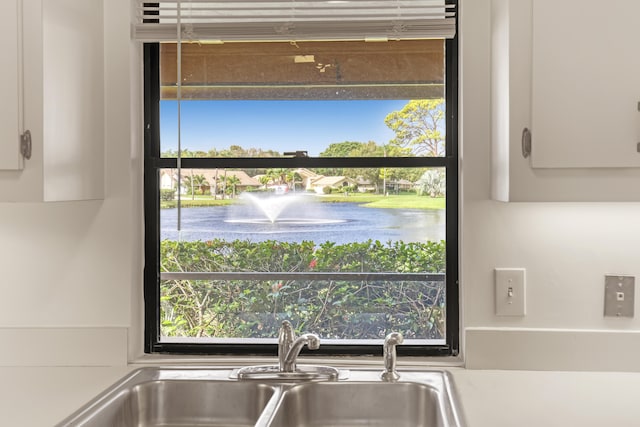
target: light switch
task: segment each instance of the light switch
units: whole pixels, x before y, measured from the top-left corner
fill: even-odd
[[[495,268],[495,295],[496,315],[503,316],[524,316],[526,313],[526,297],[525,274],[525,269],[519,268]]]
[[[634,317],[635,277],[622,275],[605,275],[605,282],[604,316],[611,317]]]

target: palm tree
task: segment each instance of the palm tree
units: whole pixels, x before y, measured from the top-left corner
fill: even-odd
[[[205,175],[195,175],[194,178],[195,183],[196,187],[200,189],[202,195],[204,195],[205,191],[209,186],[209,184],[207,180],[204,176]]]
[[[204,195],[205,189],[210,185],[204,175],[199,174],[195,175],[192,174],[184,177],[183,180],[183,184],[190,190],[193,200],[195,193],[195,189],[199,189],[202,195]]]
[[[286,178],[288,171],[287,169],[282,168],[279,168],[275,169],[269,169],[267,172],[267,176],[269,176],[274,184],[279,185],[286,183]]]
[[[301,177],[296,171],[292,170],[288,170],[285,176],[285,181],[291,190],[295,192],[295,186],[297,182],[301,183],[302,179]]]
[[[241,181],[238,177],[234,175],[229,175],[231,176],[226,177],[226,182],[227,186],[230,186],[232,190],[232,198],[235,198],[236,194],[236,186],[240,184],[242,182]]]
[[[259,177],[259,179],[260,183],[264,186],[265,190],[270,181],[271,183],[271,179],[269,175],[263,175]]]

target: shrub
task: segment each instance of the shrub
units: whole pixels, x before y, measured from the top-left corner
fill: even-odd
[[[324,186],[322,189],[323,194],[327,195],[332,193],[332,188],[329,186]]]
[[[445,293],[444,282],[408,281],[370,280],[333,280],[329,278],[320,280],[301,279],[293,280],[166,280],[161,282],[161,315],[163,335],[190,337],[275,337],[282,319],[290,319],[300,331],[314,332],[328,338],[356,338],[369,339],[382,338],[391,330],[402,331],[407,338],[424,338],[439,339],[444,337],[444,315]],[[308,272],[375,272],[442,273],[445,267],[444,242],[411,243],[371,241],[338,245],[330,241],[317,245],[312,242],[291,243],[276,241],[259,242],[214,240],[189,242],[161,241],[161,271],[182,271]]]
[[[339,193],[353,193],[357,192],[358,188],[357,185],[352,185],[348,186],[341,186],[338,190]]]
[[[432,197],[444,197],[446,190],[446,179],[444,170],[438,169],[428,169],[416,183],[416,188],[419,195],[426,195]]]
[[[176,190],[174,189],[161,189],[160,192],[160,200],[163,201],[173,201],[175,198]]]

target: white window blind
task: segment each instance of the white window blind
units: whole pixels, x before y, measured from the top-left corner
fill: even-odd
[[[398,40],[440,38],[453,38],[456,32],[455,7],[444,0],[320,0],[313,1],[295,0],[276,1],[258,0],[208,1],[202,0],[180,1],[160,1],[152,2],[135,0],[137,10],[136,22],[133,31],[135,39],[142,41],[208,40],[221,42],[232,41],[297,41],[336,40]]]

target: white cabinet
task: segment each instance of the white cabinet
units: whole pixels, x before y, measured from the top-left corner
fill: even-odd
[[[533,26],[532,45],[532,109],[531,126],[534,133],[535,143],[532,155],[532,166],[543,168],[586,167],[640,167],[640,155],[638,151],[640,115],[638,108],[640,100],[640,0],[626,0],[589,1],[581,0],[533,0],[532,5]]]
[[[0,170],[19,170],[22,166],[22,157],[19,150],[19,144],[21,104],[21,98],[19,81],[20,75],[20,52],[19,48],[20,42],[20,7],[19,0],[4,0],[0,5],[0,14],[4,21],[0,28],[0,51],[3,58],[3,65],[0,69],[0,94],[2,94],[2,102],[0,102]]]
[[[491,95],[492,193],[494,199],[504,201],[640,201],[640,114],[638,110],[640,98],[640,3],[636,0],[614,0],[607,2],[592,0],[491,0]],[[522,134],[525,127],[532,132],[532,151],[526,159],[522,151]]]
[[[22,75],[14,79],[14,91],[21,79],[24,110],[24,128],[31,131],[33,144],[32,158],[25,161],[21,171],[0,171],[0,201],[52,201],[100,199],[104,197],[104,70],[103,0],[19,0],[22,8],[22,51],[18,49],[17,58],[22,57]],[[17,131],[2,121],[2,133],[17,135]]]

